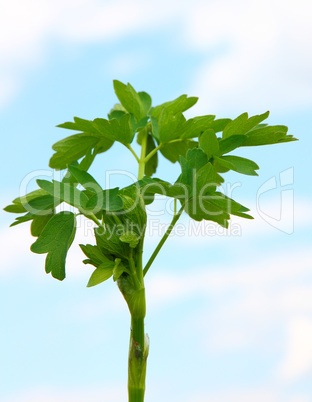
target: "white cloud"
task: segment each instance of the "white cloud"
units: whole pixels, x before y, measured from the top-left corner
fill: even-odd
[[[1,5],[0,22],[0,46],[1,66],[0,70],[1,106],[16,94],[28,70],[36,68],[43,62],[49,51],[49,42],[55,39],[66,45],[111,41],[124,37],[132,33],[155,30],[155,34],[162,28],[179,22],[182,30],[173,40],[180,41],[181,47],[189,47],[205,55],[213,54],[210,59],[200,66],[194,75],[195,79],[191,87],[191,93],[200,96],[199,109],[220,112],[234,111],[239,104],[239,110],[260,111],[270,108],[284,110],[291,107],[298,108],[311,105],[312,81],[311,77],[312,57],[309,51],[312,31],[310,22],[311,4],[308,0],[291,1],[267,0],[261,3],[242,0],[234,3],[227,0],[206,2],[198,1],[191,2],[159,1],[156,6],[154,2],[147,3],[140,0],[132,1],[123,0],[114,2],[59,0],[52,2],[48,0],[30,0],[26,3],[21,0],[12,0]],[[130,69],[134,67],[131,61]]]
[[[54,21],[55,15],[55,10],[52,3],[45,1],[40,2],[35,0],[25,2],[18,0],[2,2],[0,16],[0,56],[1,60],[0,71],[0,80],[1,106],[5,105],[17,92],[26,72],[30,69],[40,64],[45,52],[44,43]]]
[[[190,220],[188,216],[184,215],[180,219],[173,230],[168,240],[171,244],[182,245],[187,244],[188,246],[192,245],[209,244],[209,247],[213,247],[216,243],[223,242],[227,239],[241,237],[252,243],[258,237],[276,236],[281,234],[288,235],[297,234],[303,229],[307,228],[312,224],[311,209],[311,202],[305,198],[293,200],[292,198],[281,201],[281,196],[277,193],[275,197],[270,197],[260,202],[257,208],[255,201],[251,200],[239,200],[242,204],[247,206],[251,209],[250,213],[255,219],[250,220],[232,216],[229,224],[229,228],[225,229],[211,221],[204,221],[198,222]],[[146,232],[148,244],[157,244],[157,239],[162,237],[170,223],[171,217],[166,216],[155,217],[151,216]]]
[[[146,285],[148,289],[149,303],[158,305],[160,299],[164,297],[166,301],[183,299],[190,294],[196,295],[200,292],[204,295],[215,296],[223,295],[234,289],[243,290],[246,297],[246,291],[250,291],[250,296],[254,295],[257,289],[260,294],[266,288],[272,292],[272,286],[277,285],[287,286],[279,291],[280,304],[275,306],[275,312],[279,310],[280,305],[282,310],[289,309],[304,308],[312,311],[312,296],[309,292],[309,284],[297,286],[296,281],[310,272],[312,267],[312,257],[310,251],[303,249],[299,250],[290,250],[282,255],[276,254],[265,256],[259,253],[259,258],[250,261],[253,251],[246,252],[244,261],[238,261],[232,265],[230,270],[223,268],[222,261],[209,269],[204,265],[196,268],[196,273],[192,272],[168,273],[168,269],[160,274],[151,274],[152,277],[146,280]],[[259,303],[257,312],[256,305],[251,305],[243,300],[238,310],[248,315],[254,312],[258,313],[263,312],[268,318],[270,314],[269,309],[264,311],[266,306]],[[289,299],[293,300],[298,296],[298,292],[303,292],[301,298],[292,303]],[[291,291],[292,295],[283,293],[289,291],[288,284],[292,284]],[[226,309],[233,314],[237,307],[237,303],[232,311]],[[257,294],[254,300],[259,300]],[[263,294],[262,301],[267,295]]]
[[[166,23],[168,18],[175,10],[174,4],[166,3],[166,7],[156,6],[151,3],[147,4],[139,0],[132,2],[126,0],[114,2],[103,2],[95,0],[61,0],[52,1],[48,0],[30,0],[26,2],[22,0],[12,0],[1,3],[0,22],[0,56],[1,60],[0,73],[0,107],[6,104],[17,92],[27,72],[38,67],[44,62],[49,50],[49,43],[55,39],[61,43],[69,46],[74,43],[80,45],[97,42],[113,41],[128,34],[153,29]]]
[[[283,111],[287,109],[299,109],[312,104],[312,78],[310,73],[312,66],[312,62],[310,39],[312,32],[310,17],[312,9],[311,2],[304,0],[300,0],[296,2],[289,0],[282,3],[278,0],[265,0],[260,3],[243,0],[234,3],[227,0],[223,0],[216,2],[203,4],[190,10],[190,15],[186,37],[191,47],[196,48],[201,52],[210,51],[217,53],[200,66],[196,74],[191,89],[200,99],[198,110],[204,111],[208,108],[219,113],[230,112],[240,112],[244,110],[251,112],[263,112],[268,109]]]
[[[311,332],[312,328],[312,258],[309,250],[288,250],[282,255],[258,256],[256,260],[251,253],[245,256],[245,263],[239,261],[229,269],[214,264],[214,268],[196,267],[190,272],[170,273],[164,268],[163,272],[153,273],[146,281],[148,309],[152,312],[159,309],[170,308],[174,305],[200,298],[202,306],[189,317],[182,320],[174,330],[186,335],[189,328],[202,335],[202,350],[212,354],[237,350],[262,350],[264,354],[279,350],[284,356],[279,368],[272,367],[271,375],[283,380],[292,378],[296,379],[312,368]],[[284,341],[288,332],[288,339]]]
[[[282,381],[299,378],[312,368],[312,353],[310,340],[312,335],[312,257],[309,249],[291,247],[281,255],[277,250],[268,255],[252,244],[240,259],[229,268],[223,267],[222,262],[207,267],[206,262],[199,266],[193,266],[191,271],[170,271],[168,267],[151,271],[146,279],[146,288],[148,312],[151,318],[160,311],[170,309],[189,300],[200,298],[201,302],[200,306],[191,317],[184,317],[177,323],[179,334],[188,333],[189,328],[202,335],[201,339],[203,352],[216,353],[232,350],[248,350],[255,347],[266,352],[278,349],[284,356],[276,371],[273,366],[271,375],[277,377]],[[1,275],[19,275],[20,270],[28,270],[37,278],[44,276],[44,256],[32,255],[29,250],[31,242],[28,225],[23,225],[0,233],[0,241],[4,249]],[[73,302],[70,313],[82,319],[96,319],[107,314],[101,306],[108,305],[113,308],[110,314],[127,314],[126,305],[112,283],[103,294],[94,294],[86,304]],[[78,247],[69,258],[68,277],[86,281],[91,270],[81,264],[82,254]],[[77,242],[90,242],[91,232],[79,229]],[[238,393],[242,400],[253,393]],[[282,401],[286,400],[272,394],[271,400]],[[215,400],[219,402],[227,399],[217,394]],[[41,397],[49,394],[39,393],[37,400],[49,400]],[[270,335],[278,333],[278,344],[275,337]],[[269,397],[261,400],[269,400],[270,393],[263,393]],[[14,401],[24,401],[28,399],[16,399]],[[198,397],[198,401],[205,400]]]
[[[17,77],[12,77],[11,74],[5,74],[7,75],[0,75],[0,108],[4,106],[13,99],[18,90],[19,85]],[[0,69],[0,74],[1,74],[1,70]]]
[[[24,272],[24,266],[28,266],[30,274],[35,272],[32,268],[32,258],[30,250],[30,247],[34,239],[30,235],[29,227],[23,224],[13,228],[5,228],[0,231],[0,241],[2,252],[1,256],[0,275],[5,277],[12,275],[19,275],[19,273]]]
[[[290,320],[288,327],[288,338],[287,342],[286,355],[279,369],[279,375],[284,381],[294,380],[312,370],[312,308],[310,316],[299,316]],[[312,289],[310,289],[310,305],[311,307],[312,298],[311,293]]]
[[[128,396],[124,384],[116,384],[115,387],[107,384],[107,387],[99,388],[92,385],[90,389],[72,389],[65,388],[59,389],[44,387],[39,387],[27,390],[23,390],[23,392],[10,396],[5,399],[6,402],[56,402],[54,401],[63,402],[68,402],[72,401],[79,402],[85,402],[89,401],[96,402],[101,402],[104,400],[111,402],[124,402]]]
[[[192,402],[251,402],[249,401],[256,402],[309,402],[310,398],[306,396],[302,395],[292,396],[287,395],[286,392],[276,390],[269,387],[264,387],[262,388],[251,388],[240,390],[242,389],[236,390],[238,389],[229,390],[212,394],[211,393],[207,393],[200,395],[192,395]],[[188,402],[191,398],[182,401]]]
[[[287,402],[284,400],[280,399],[278,393],[273,391],[260,389],[252,389],[250,390],[236,390],[226,391],[221,393],[209,394],[209,393],[193,397],[192,398],[192,402],[245,402],[264,402]],[[185,402],[189,400],[190,399],[185,399]]]

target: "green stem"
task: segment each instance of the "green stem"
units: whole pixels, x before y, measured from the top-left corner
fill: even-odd
[[[145,293],[142,266],[142,256],[139,252],[135,275],[139,280],[138,288],[134,291],[132,300],[135,305],[132,309],[129,307],[131,314],[131,327],[129,351],[128,366],[128,388],[129,402],[144,402],[146,369],[146,364],[149,345],[147,335],[145,338],[144,327],[145,310],[146,308]],[[133,265],[133,258],[131,258],[130,264]],[[141,306],[138,308],[138,303]]]
[[[144,397],[145,389],[139,388],[130,388],[129,386],[129,402],[139,402],[144,401]]]
[[[168,142],[168,144],[178,142],[185,141],[185,138],[177,138],[179,139],[172,140]]]
[[[145,167],[145,159],[146,153],[147,139],[148,133],[146,128],[142,138],[141,149],[141,153],[139,162],[138,179],[139,180],[143,179],[144,175]]]
[[[139,273],[136,266],[135,265],[133,257],[133,250],[132,248],[131,253],[129,260],[128,259],[129,263],[131,274],[134,280],[136,288],[140,289],[144,285],[142,280],[141,282],[141,275],[143,280],[143,275]]]
[[[175,224],[178,220],[182,213],[184,208],[184,206],[182,206],[178,212],[178,213],[174,215],[172,220],[167,230],[157,246],[152,255],[148,261],[143,271],[143,276],[145,276],[153,262],[158,254],[163,245],[169,236]]]
[[[146,367],[146,363],[148,352],[148,341],[145,346],[144,323],[144,318],[140,319],[131,318],[131,327],[130,344],[129,351],[128,374],[128,388],[129,402],[143,402],[144,400],[145,387]]]
[[[149,159],[153,157],[155,153],[163,147],[164,143],[161,143],[155,148],[145,157],[144,161],[146,164],[149,160]],[[184,140],[185,139],[176,139],[174,140],[170,141],[166,144],[176,143],[174,142],[180,142]]]
[[[143,249],[143,239],[142,239],[137,250],[136,259],[132,249],[129,261],[131,276],[133,280],[133,285],[128,294],[124,294],[128,304],[131,316],[131,329],[128,364],[128,388],[129,402],[144,402],[146,369],[146,364],[148,353],[148,337],[145,338],[144,327],[144,322],[146,306],[142,259]],[[148,131],[145,130],[142,137],[140,160],[130,146],[127,146],[135,157],[139,164],[138,176],[138,180],[143,179],[145,171]]]
[[[136,318],[132,317],[131,320],[131,333],[132,337],[136,344],[141,345],[143,351],[144,343],[144,318]]]
[[[144,162],[147,163],[151,157],[153,157],[154,154],[157,153],[158,149],[159,151],[163,145],[163,143],[161,143],[158,145],[159,146],[155,148],[145,157]]]
[[[103,225],[101,223],[96,217],[93,213],[89,214],[88,213],[87,217],[92,220],[99,226]]]
[[[140,162],[140,160],[136,153],[133,149],[130,144],[127,144],[125,145],[127,149],[128,148],[133,155],[139,164]]]

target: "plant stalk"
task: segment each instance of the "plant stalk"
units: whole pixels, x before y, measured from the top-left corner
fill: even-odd
[[[124,296],[128,304],[131,316],[131,325],[129,351],[128,362],[128,388],[129,402],[144,402],[146,367],[149,345],[149,340],[144,331],[144,320],[146,312],[146,304],[144,283],[143,274],[142,253],[143,255],[143,240],[141,240],[136,257],[135,259],[132,254],[129,260],[133,280],[129,289],[127,285],[120,290],[124,290]]]
[[[140,160],[137,155],[129,143],[128,145],[127,143],[126,148],[128,148],[132,154],[135,158],[138,163],[140,162]]]
[[[131,326],[129,350],[128,365],[128,388],[129,402],[144,402],[145,387],[146,369],[149,345],[149,340],[147,335],[145,335],[144,328],[145,306],[145,291],[144,287],[139,290],[140,294],[135,303],[139,303],[144,304],[144,308],[137,308],[141,312],[137,318],[136,308],[131,313]]]
[[[144,130],[144,134],[142,138],[141,147],[141,153],[139,162],[138,179],[139,180],[143,179],[145,171],[145,163],[146,165],[145,159],[146,153],[147,141],[148,133],[146,129]]]
[[[148,352],[148,337],[145,341],[144,326],[144,318],[137,318],[131,317],[131,329],[129,350],[128,373],[128,388],[129,402],[144,402],[145,387],[146,367],[146,363]]]
[[[178,220],[182,213],[184,209],[183,205],[178,212],[174,215],[172,220],[167,230],[157,246],[154,251],[147,263],[143,271],[143,276],[145,276],[148,270],[152,264],[159,252],[165,242],[169,236],[175,224]]]
[[[131,316],[131,326],[129,350],[128,363],[128,390],[129,402],[144,402],[145,387],[146,367],[149,345],[149,340],[144,331],[144,320],[146,312],[146,306],[142,259],[143,249],[143,239],[140,244],[137,258],[135,262],[132,254],[129,261],[133,278],[134,288],[130,292],[128,299],[124,293],[128,304]],[[142,138],[140,160],[137,159],[139,164],[138,175],[138,180],[143,179],[145,172],[147,139],[148,135],[147,129],[145,130]]]

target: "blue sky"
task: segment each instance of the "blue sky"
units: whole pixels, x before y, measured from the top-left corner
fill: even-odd
[[[181,217],[182,227],[171,236],[146,278],[147,300],[146,328],[151,340],[147,379],[146,401],[245,402],[309,402],[312,398],[312,321],[311,190],[307,175],[311,144],[310,123],[312,100],[311,6],[308,1],[227,1],[159,2],[127,1],[28,1],[14,0],[0,5],[0,128],[2,141],[1,204],[5,206],[18,195],[31,174],[30,188],[34,187],[36,176],[49,174],[48,161],[52,154],[51,145],[67,134],[55,126],[76,116],[89,119],[104,117],[116,100],[111,80],[118,79],[150,93],[155,105],[184,94],[199,96],[198,104],[186,115],[209,114],[233,118],[243,112],[258,114],[270,109],[269,124],[285,124],[300,142],[241,150],[238,154],[255,160],[260,165],[259,178],[228,174],[226,185],[234,187],[233,197],[251,208],[255,221],[234,220],[228,232],[204,224],[191,226],[186,216]],[[0,399],[6,402],[73,401],[95,401],[124,402],[126,393],[129,318],[126,306],[112,280],[91,289],[85,287],[92,270],[83,265],[78,243],[94,241],[82,221],[68,258],[67,279],[60,283],[44,273],[44,255],[33,255],[29,250],[32,241],[27,223],[14,228],[7,228],[14,216],[0,212],[0,232],[2,255],[0,271]],[[136,175],[136,162],[122,146],[116,145],[98,158],[90,171],[103,183],[106,169],[124,169]],[[164,229],[150,212],[151,230],[146,240],[146,261]],[[169,177],[173,182],[179,173],[179,167],[161,159],[157,177]],[[166,212],[160,220],[168,224],[170,217]],[[159,200],[157,208],[169,206],[164,200]]]

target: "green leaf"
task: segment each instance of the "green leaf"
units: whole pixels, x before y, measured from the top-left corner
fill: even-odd
[[[116,281],[117,281],[124,272],[128,272],[128,271],[125,267],[121,262],[121,259],[117,258],[115,260],[115,264],[113,272],[113,280]]]
[[[228,213],[244,218],[249,219],[254,219],[253,217],[245,213],[249,211],[250,210],[239,203],[221,193],[217,192],[216,192],[212,198],[212,202],[216,205],[220,206],[222,209]]]
[[[39,237],[42,232],[44,228],[48,222],[52,217],[54,215],[54,211],[48,211],[50,212],[45,215],[39,216],[34,216],[33,220],[31,224],[31,235],[35,237]]]
[[[220,183],[220,179],[217,174],[214,167],[211,163],[208,162],[208,158],[206,154],[200,149],[195,149],[188,151],[186,158],[187,159],[181,158],[180,164],[181,162],[182,173],[179,179],[179,182],[184,184],[189,187],[188,194],[188,199],[192,196],[205,194],[208,192],[213,192]]]
[[[210,202],[211,202],[218,206],[228,213],[233,215],[237,213],[237,212],[240,213],[249,211],[250,210],[239,203],[219,192],[216,192],[212,195],[210,195]]]
[[[113,141],[109,139],[102,137],[101,138],[94,148],[93,155],[92,153],[93,159],[95,155],[106,152],[113,144]],[[88,152],[90,152],[90,148],[89,150],[86,155],[88,155]],[[89,169],[85,169],[83,170],[87,170]],[[83,161],[84,160],[80,161],[83,162]]]
[[[188,150],[190,149],[197,148],[198,144],[198,143],[192,140],[180,140],[173,143],[167,143],[163,145],[160,149],[160,151],[164,157],[170,161],[170,162],[175,163],[180,160],[180,156],[185,157]]]
[[[143,92],[138,92],[138,94],[143,104],[145,111],[146,114],[148,114],[152,104],[152,100],[151,96],[147,93],[142,91]]]
[[[127,113],[127,111],[124,107],[124,106],[118,103],[116,103],[112,109],[110,111],[111,114],[113,111],[124,111],[122,112]]]
[[[74,122],[66,122],[57,126],[57,127],[79,131],[90,134],[96,135],[100,134],[98,132],[93,125],[92,121],[83,119],[76,117],[74,117]]]
[[[214,120],[215,116],[213,115],[207,115],[205,116],[200,116],[187,120],[185,125],[184,125],[182,133],[179,138],[188,139],[198,137],[206,130],[212,127]]]
[[[216,132],[215,133],[223,131],[225,128],[232,120],[230,119],[224,118],[226,119],[217,119],[211,122],[210,127],[208,127],[212,129]]]
[[[94,246],[89,244],[85,245],[79,244],[80,247],[89,260],[87,260],[83,261],[89,263],[97,267],[100,265],[104,262],[109,263],[107,262],[112,262],[112,258],[110,258],[102,253],[98,246]]]
[[[79,164],[77,161],[72,162],[69,166],[76,167],[83,171],[87,171],[90,167],[97,153],[96,148],[92,154],[91,149],[80,162]],[[78,185],[78,182],[76,178],[67,170],[66,174],[65,175],[62,180],[63,183],[72,184],[76,186]]]
[[[230,152],[235,149],[243,145],[247,138],[246,135],[233,135],[225,139],[221,139],[219,142],[219,148],[220,150],[219,155],[223,155]]]
[[[45,215],[50,213],[52,208],[58,204],[54,198],[47,194],[47,192],[42,189],[38,189],[27,194],[21,197],[18,197],[13,200],[13,204],[8,206],[4,208],[5,211],[15,213],[23,213],[29,211],[26,215],[18,217],[11,225],[12,226],[34,219],[34,214],[39,215]]]
[[[71,163],[72,166],[78,166],[81,170],[85,170],[86,172],[90,167],[91,165],[94,160],[96,154],[101,152],[105,152],[103,150],[99,150],[98,147],[100,147],[101,142],[101,140],[95,148],[93,153],[90,149],[80,162],[76,164],[75,162]]]
[[[119,237],[120,241],[125,242],[123,243],[128,243],[131,248],[135,248],[138,244],[140,240],[140,236],[136,233],[132,231],[127,231],[124,233]]]
[[[171,112],[164,108],[160,114],[158,121],[158,126],[159,140],[162,144],[176,139],[179,139],[183,131],[186,121],[186,120],[182,113],[179,113],[175,115]]]
[[[99,227],[94,229],[96,240],[97,245],[103,254],[121,258],[125,258],[127,255],[127,247],[129,250],[129,246],[127,244],[120,242],[119,238],[116,233],[117,227],[116,223],[112,222],[109,225],[109,219],[106,217],[105,227]]]
[[[214,165],[218,172],[224,173],[230,170],[235,170],[236,169],[234,164],[229,161],[225,160],[227,159],[216,157],[215,155],[214,160]]]
[[[139,234],[142,234],[145,230],[147,218],[144,201],[139,189],[134,185],[132,185],[127,187],[120,190],[121,197],[124,203],[122,211],[116,213],[126,228],[130,223],[130,227]]]
[[[151,178],[145,177],[132,185],[140,189],[140,191],[145,201],[150,199],[153,201],[155,194],[158,194],[183,200],[187,198],[189,193],[189,189],[182,183],[176,183],[172,185],[165,181],[161,180],[157,178]]]
[[[40,196],[31,200],[26,204],[25,205],[25,209],[35,215],[46,215],[50,213],[52,209],[53,209],[61,203],[51,195],[50,194],[46,194],[41,196]]]
[[[158,141],[159,141],[159,132],[157,119],[155,117],[151,116],[150,119],[151,120],[152,132],[153,137]]]
[[[9,205],[2,209],[4,210],[4,211],[12,213],[22,213],[26,212],[26,210],[22,205],[22,204],[17,203],[15,204]]]
[[[248,159],[240,157],[230,155],[228,156],[223,156],[217,159],[218,162],[228,168],[240,173],[248,175],[252,175],[257,176],[258,174],[254,171],[259,169],[259,166],[254,162]]]
[[[298,141],[298,139],[294,137],[292,136],[294,135],[286,135],[286,136],[282,138],[277,142],[280,143],[287,142]]]
[[[38,186],[43,189],[49,194],[50,194],[55,198],[59,200],[79,209],[79,210],[84,211],[89,198],[81,191],[80,191],[72,185],[65,183],[59,182],[53,179],[52,183],[48,181],[38,179],[37,182]]]
[[[187,120],[184,130],[180,138],[192,138],[199,137],[205,130],[212,129],[216,133],[222,131],[229,122],[231,122],[231,119],[220,119],[214,120],[215,116],[213,115],[207,115],[203,116],[198,116],[191,119]]]
[[[226,125],[225,129],[224,127],[222,138],[227,138],[233,135],[243,135],[255,127],[264,120],[268,118],[270,112],[266,112],[266,113],[248,118],[248,114],[244,113],[239,116]]]
[[[69,166],[68,169],[69,171],[74,177],[77,181],[79,183],[87,190],[94,193],[101,192],[103,191],[101,187],[97,182],[90,174],[83,170],[78,167],[73,166]]]
[[[194,219],[199,221],[203,219],[212,221],[216,222],[222,226],[226,228],[228,227],[228,219],[230,218],[230,214],[249,219],[253,219],[253,217],[245,213],[245,212],[250,210],[232,199],[219,192],[215,192],[199,197],[200,196],[194,197],[187,202],[186,207],[186,212]]]
[[[156,172],[158,164],[158,158],[157,151],[148,161],[145,165],[145,175],[149,177],[153,175]],[[156,148],[156,145],[154,140],[151,134],[148,134],[147,138],[146,149],[146,156]]]
[[[24,205],[30,203],[28,202],[36,198],[47,194],[44,190],[40,189],[37,189],[23,196],[15,198],[12,202],[15,204],[20,204],[24,206]]]
[[[112,212],[121,210],[123,207],[123,201],[119,194],[119,188],[117,188],[99,191],[93,196],[89,199],[86,205],[86,209],[91,211],[92,210],[94,214],[101,210],[110,211]]]
[[[75,216],[72,212],[63,211],[53,216],[44,227],[36,242],[32,244],[31,249],[32,252],[40,254],[44,253],[48,253],[46,258],[45,269],[47,273],[51,272],[53,277],[62,281],[65,277],[65,263],[67,252],[71,242],[75,227]]]
[[[134,135],[133,128],[131,122],[131,116],[128,114],[124,114],[124,115],[119,122],[117,119],[107,120],[102,118],[98,118],[93,121],[94,125],[103,136],[112,141],[116,141],[120,142],[125,145],[131,143],[133,139]]]
[[[219,205],[213,201],[216,193],[215,191],[217,186],[221,183],[222,179],[216,172],[214,166],[209,162],[206,154],[200,149],[194,149],[187,152],[186,159],[181,158],[180,164],[181,162],[182,173],[178,181],[189,187],[188,197],[185,201],[185,212],[193,219],[200,221],[204,219],[213,221],[226,228],[228,227],[228,220],[231,216],[224,209],[224,205]]]
[[[126,112],[121,110],[112,110],[108,115],[109,120],[112,120],[114,118],[118,120],[120,122],[122,117],[123,117]]]
[[[147,125],[149,118],[150,117],[146,116],[138,122],[137,123],[133,115],[131,115],[131,121],[133,129],[133,135],[137,132],[143,130]]]
[[[180,182],[193,187],[194,183],[194,177],[197,171],[201,168],[208,163],[208,157],[201,149],[195,148],[188,151],[186,155],[186,159],[181,156],[180,161],[182,172],[180,179]]]
[[[19,217],[15,218],[15,221],[9,226],[12,227],[18,225],[18,224],[26,222],[32,220],[34,217],[35,216],[30,213],[28,213],[24,215]]]
[[[92,264],[97,267],[98,266],[103,262],[103,255],[99,248],[96,246],[88,244],[87,245],[79,244],[80,247],[83,252],[88,258],[91,262],[92,260]]]
[[[110,278],[113,274],[114,267],[115,265],[114,261],[112,261],[108,260],[108,262],[104,262],[99,265],[92,274],[87,285],[87,287],[91,287],[99,284],[105,281]]]
[[[223,211],[222,207],[219,206],[212,202],[213,196],[209,196],[201,197],[196,196],[189,199],[185,204],[185,212],[193,219],[197,221],[206,220],[214,221],[223,227],[228,228],[228,220],[230,216],[227,212]]]
[[[142,119],[146,114],[144,105],[139,94],[135,90],[129,83],[126,85],[121,82],[115,79],[113,82],[115,92],[119,100],[124,107],[128,112],[133,114],[138,121]]]
[[[55,143],[51,148],[57,152],[50,158],[49,166],[54,169],[65,169],[70,163],[79,159],[86,155],[90,149],[94,148],[98,144],[101,139],[103,146],[103,141],[100,136],[101,135],[94,135],[84,134],[75,134]],[[103,140],[106,141],[106,146],[103,148],[109,149],[112,145],[114,141],[108,140]]]
[[[194,185],[192,189],[192,193],[195,195],[200,193],[201,195],[205,194],[209,192],[215,191],[216,187],[216,173],[214,168],[212,164],[208,162],[207,164],[203,166],[198,170],[197,171],[194,176]]]
[[[269,126],[256,129],[249,131],[246,136],[246,141],[241,146],[253,146],[266,145],[278,143],[285,139],[288,128],[282,125],[275,126]]]
[[[56,143],[52,147],[56,152],[52,157],[50,161],[50,167],[57,169],[64,169],[72,162],[77,160],[84,156],[93,148],[95,148],[95,153],[101,153],[106,151],[112,146],[113,142],[112,140],[103,136],[94,125],[92,121],[74,117],[74,122],[67,122],[58,126],[64,128],[80,131],[82,131],[82,133],[68,137]]]
[[[143,198],[146,205],[150,204],[154,199],[155,194],[158,194],[183,200],[185,199],[189,193],[189,189],[185,185],[181,183],[176,183],[173,185],[165,181],[155,178],[144,177],[144,178],[135,183],[127,188],[133,187],[137,188],[141,194]],[[127,189],[124,187],[123,191]]]
[[[233,166],[230,162],[226,162],[221,160],[221,163],[219,163],[219,158],[215,156],[213,160],[213,165],[216,171],[216,172],[221,173],[225,173],[234,168],[234,164]]]
[[[219,146],[219,142],[215,133],[212,129],[207,129],[209,130],[204,131],[202,135],[199,138],[199,142],[201,149],[205,152],[209,159],[214,155],[218,155],[220,150]]]
[[[63,183],[72,184],[76,186],[78,185],[78,183],[75,177],[67,170],[65,174],[62,179],[62,181]],[[76,167],[81,165],[76,161],[72,162],[70,165],[70,166],[74,166]]]
[[[158,119],[161,113],[163,108],[166,108],[167,112],[172,114],[175,115],[177,114],[185,111],[192,107],[198,100],[198,98],[196,97],[187,97],[187,95],[182,95],[176,99],[172,101],[166,102],[160,105],[155,107],[152,111],[152,116],[153,116],[157,119]]]

